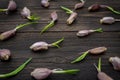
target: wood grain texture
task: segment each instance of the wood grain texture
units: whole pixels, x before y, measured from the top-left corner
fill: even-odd
[[[116,24],[110,25],[103,25],[99,24],[99,19],[100,19],[105,16],[112,16],[116,18],[120,18],[120,16],[118,15],[113,14],[109,11],[103,9],[97,12],[93,12],[91,13],[87,11],[87,7],[95,3],[102,4],[106,4],[112,6],[117,10],[120,10],[120,1],[112,0],[87,0],[87,1],[84,8],[75,11],[78,12],[78,17],[75,22],[71,25],[70,26],[66,24],[66,20],[69,16],[62,10],[60,8],[61,5],[65,6],[71,9],[72,9],[75,4],[79,2],[79,0],[51,0],[50,5],[51,3],[50,8],[46,9],[40,6],[40,0],[14,0],[17,2],[18,6],[18,10],[17,12],[13,14],[7,15],[3,13],[0,13],[0,33],[14,28],[15,26],[19,24],[25,23],[28,21],[25,19],[21,18],[20,13],[21,9],[25,6],[26,6],[31,9],[32,13],[35,14],[39,15],[41,18],[38,24],[30,25],[18,30],[17,35],[10,39],[5,41],[0,41],[0,47],[1,49],[6,48],[11,50],[12,54],[12,59],[8,62],[0,62],[0,74],[4,73],[8,73],[16,68],[24,62],[30,57],[34,57],[30,64],[22,71],[17,75],[13,77],[6,79],[0,79],[1,80],[35,80],[30,76],[30,72],[34,69],[40,67],[46,67],[52,69],[56,68],[69,69],[80,69],[79,73],[75,75],[68,75],[64,74],[61,75],[53,74],[46,79],[47,80],[97,80],[97,72],[94,67],[92,63],[97,63],[99,57],[102,57],[102,71],[106,72],[109,75],[115,80],[119,80],[120,78],[120,72],[113,70],[113,69],[112,65],[108,62],[108,58],[112,56],[119,56],[120,58],[120,29],[119,22],[114,23]],[[66,39],[60,44],[61,48],[50,48],[46,51],[42,51],[34,52],[29,49],[29,46],[38,41],[45,41],[49,43],[51,43],[61,38],[63,37]],[[89,55],[85,58],[85,60],[79,63],[74,64],[70,64],[70,62],[80,55],[85,51],[92,48],[98,47],[101,46],[106,46],[109,50],[103,54],[97,56]],[[56,10],[57,11],[59,18],[59,19],[56,25],[52,28],[42,35],[40,35],[40,31],[41,31],[43,27],[49,23],[50,19],[49,17],[51,12],[55,11]],[[78,30],[89,29],[94,29],[102,27],[104,31],[103,33],[94,33],[86,37],[82,38],[77,38],[76,34]],[[9,0],[0,0],[0,8],[6,8]]]

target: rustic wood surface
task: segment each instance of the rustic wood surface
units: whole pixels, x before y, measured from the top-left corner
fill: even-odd
[[[102,57],[102,71],[106,72],[109,75],[115,80],[120,80],[120,72],[116,71],[114,71],[112,65],[108,62],[108,58],[112,56],[118,56],[120,57],[120,23],[118,22],[112,25],[103,25],[99,24],[99,19],[100,19],[105,16],[112,16],[116,18],[120,18],[120,15],[113,14],[112,12],[103,9],[98,12],[91,12],[91,13],[87,11],[87,7],[95,3],[101,4],[105,4],[109,5],[113,7],[117,10],[120,10],[120,1],[118,0],[85,0],[87,1],[83,9],[76,10],[78,13],[78,17],[76,21],[70,26],[66,25],[66,20],[68,16],[64,11],[60,9],[61,4],[62,5],[71,9],[72,9],[75,4],[79,2],[79,0],[51,0],[50,2],[50,6],[48,9],[41,7],[40,2],[40,0],[15,0],[18,5],[18,11],[15,13],[9,15],[3,14],[5,13],[0,13],[0,33],[14,28],[16,25],[21,24],[27,22],[27,20],[20,17],[20,10],[25,6],[26,6],[31,10],[33,14],[36,14],[40,16],[39,24],[33,25],[31,25],[28,27],[23,28],[19,30],[16,36],[6,41],[0,41],[0,47],[1,49],[6,48],[11,50],[12,54],[12,59],[8,62],[0,62],[0,74],[5,73],[7,73],[15,69],[24,62],[30,57],[33,57],[32,61],[30,62],[26,68],[17,75],[8,79],[0,79],[1,80],[35,80],[30,76],[30,72],[34,69],[40,67],[46,67],[52,69],[56,68],[69,69],[80,69],[79,73],[75,75],[59,75],[53,74],[48,78],[45,80],[97,80],[97,72],[94,66],[93,67],[93,63],[97,63],[99,57]],[[65,39],[62,43],[60,48],[51,48],[47,51],[43,51],[35,52],[31,51],[29,48],[30,45],[37,41],[45,41],[49,43],[51,43],[61,38],[62,37],[66,38]],[[88,55],[85,60],[79,63],[74,64],[70,64],[71,61],[80,55],[79,53],[95,47],[99,47],[100,46],[105,46],[109,49],[108,50],[105,54],[99,55],[98,56]],[[43,27],[50,21],[49,16],[51,12],[56,11],[57,11],[59,18],[59,19],[56,25],[52,28],[42,35],[40,35],[40,32]],[[94,29],[102,27],[104,31],[103,33],[94,33],[84,38],[80,38],[76,37],[76,33],[78,30],[87,29]],[[0,0],[0,8],[6,8],[9,0]]]

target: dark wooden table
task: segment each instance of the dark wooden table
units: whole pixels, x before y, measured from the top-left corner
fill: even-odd
[[[54,74],[52,75],[48,78],[45,80],[97,80],[97,72],[94,66],[93,67],[93,63],[97,63],[99,57],[102,57],[102,71],[106,72],[109,75],[116,80],[120,80],[120,72],[114,70],[112,66],[108,61],[108,58],[112,56],[119,56],[120,58],[120,23],[118,22],[112,25],[102,25],[99,23],[99,19],[106,16],[112,16],[116,18],[120,18],[120,15],[113,14],[113,13],[107,10],[103,9],[97,12],[88,12],[87,7],[95,3],[104,4],[114,7],[116,10],[120,10],[120,1],[118,0],[87,0],[87,1],[84,8],[77,10],[78,14],[78,18],[77,19],[73,24],[69,26],[66,24],[66,20],[68,16],[64,11],[60,9],[61,4],[62,5],[72,9],[75,4],[79,2],[79,0],[51,0],[50,3],[50,7],[47,9],[43,8],[40,4],[40,0],[15,0],[18,5],[18,10],[16,13],[9,15],[3,14],[5,13],[0,13],[0,32],[3,32],[14,28],[16,25],[28,22],[26,19],[21,18],[20,14],[20,10],[25,6],[26,6],[34,13],[40,16],[39,24],[34,25],[30,25],[29,27],[22,28],[22,29],[18,31],[17,35],[9,40],[5,41],[0,41],[0,47],[1,49],[6,48],[11,50],[12,54],[12,59],[8,62],[0,62],[0,74],[5,73],[7,73],[15,69],[24,62],[30,57],[33,57],[32,61],[30,62],[26,68],[17,75],[11,78],[7,79],[0,79],[1,80],[35,80],[30,76],[30,72],[34,69],[40,67],[44,67],[52,69],[56,68],[69,69],[80,69],[79,73],[75,75],[58,75]],[[53,42],[61,38],[62,37],[66,38],[65,39],[62,43],[60,48],[51,48],[47,51],[34,52],[29,49],[30,45],[37,41],[45,41],[49,43]],[[95,47],[99,47],[100,46],[106,46],[109,50],[104,54],[96,56],[90,55],[87,56],[86,59],[79,63],[74,64],[70,64],[70,62],[74,59],[79,56],[78,52],[79,53]],[[49,18],[50,13],[54,11],[57,11],[59,18],[59,19],[56,25],[52,28],[42,35],[39,34],[41,30],[45,25],[49,23],[50,19]],[[79,38],[75,35],[78,30],[89,29],[94,29],[102,27],[104,31],[103,33],[94,33],[91,35],[83,38]],[[0,0],[0,8],[6,8],[9,0]]]

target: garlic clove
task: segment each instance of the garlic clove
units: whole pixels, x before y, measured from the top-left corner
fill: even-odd
[[[31,15],[31,11],[26,7],[24,7],[21,12],[21,15],[25,18],[27,18]]]
[[[104,18],[100,19],[100,23],[103,24],[113,24],[115,21],[116,20],[112,17],[102,17]]]
[[[4,32],[0,34],[0,40],[4,40],[8,39],[13,36],[15,35],[16,31],[14,28],[13,30],[11,30]]]
[[[55,11],[51,13],[51,17],[53,21],[56,21],[58,19],[58,15],[57,15],[56,11]]]
[[[97,11],[101,8],[99,4],[95,4],[91,5],[89,8],[88,6],[88,11],[94,11],[92,12]]]
[[[107,48],[105,47],[99,47],[91,49],[89,51],[90,54],[100,54],[105,52],[106,50],[107,52]]]
[[[110,63],[112,63],[114,69],[116,70],[120,70],[120,58],[118,57],[110,57],[109,60]]]
[[[6,49],[0,49],[0,60],[7,61],[5,60],[9,60],[9,59],[11,55],[11,54],[10,50]]]
[[[41,0],[41,5],[46,8],[50,6],[49,0]]]
[[[72,24],[75,19],[76,19],[78,14],[75,12],[73,12],[67,20],[67,24]]]
[[[47,78],[52,72],[53,71],[47,68],[37,68],[35,69],[31,72],[31,76],[38,80],[41,80]]]
[[[43,50],[47,50],[48,48],[48,43],[44,42],[40,41],[42,42],[37,42],[31,45],[30,48],[31,50],[36,51]]]

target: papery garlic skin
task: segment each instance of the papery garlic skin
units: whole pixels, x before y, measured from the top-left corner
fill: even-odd
[[[107,52],[107,48],[105,47],[99,47],[91,49],[89,51],[90,54],[100,54],[105,52],[106,50]]]
[[[120,72],[120,58],[118,57],[110,57],[109,60],[110,63],[112,63],[113,67],[115,70],[119,70]]]
[[[111,17],[102,17],[104,18],[100,19],[100,23],[103,24],[111,24],[115,23],[115,18]]]
[[[37,68],[35,69],[31,72],[31,76],[38,80],[41,80],[47,78],[52,72],[53,71],[47,68]]]
[[[7,61],[5,60],[9,60],[9,59],[11,55],[11,54],[10,50],[6,49],[0,49],[0,60]]]
[[[30,48],[31,50],[36,51],[43,50],[47,50],[49,45],[48,43],[40,41],[41,42],[37,42],[31,45]]]
[[[74,8],[75,10],[83,7],[85,3],[86,2],[81,2],[76,4],[75,4]]]

